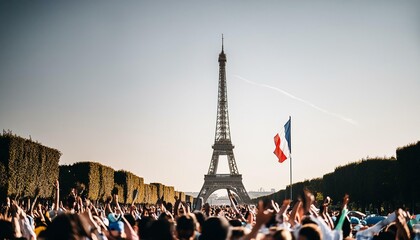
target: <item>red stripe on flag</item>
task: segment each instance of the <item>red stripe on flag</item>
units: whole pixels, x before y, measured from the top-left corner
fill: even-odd
[[[284,162],[287,158],[287,157],[281,149],[280,147],[281,141],[281,140],[278,134],[276,134],[274,138],[275,145],[276,147],[273,153],[276,155],[279,160],[280,163]]]

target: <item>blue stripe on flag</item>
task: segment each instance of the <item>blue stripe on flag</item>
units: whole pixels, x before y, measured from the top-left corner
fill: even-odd
[[[289,149],[290,154],[292,152],[291,149],[291,117],[289,117],[289,119],[284,126],[285,130],[285,137],[287,141]]]

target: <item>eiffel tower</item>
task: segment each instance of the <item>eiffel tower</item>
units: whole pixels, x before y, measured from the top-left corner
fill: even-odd
[[[250,198],[242,182],[242,176],[238,171],[233,152],[234,145],[232,145],[230,132],[227,97],[226,74],[225,66],[226,64],[226,56],[224,52],[223,39],[223,34],[222,36],[222,50],[218,57],[219,67],[218,99],[217,116],[215,137],[215,141],[213,147],[213,152],[208,172],[204,177],[204,184],[197,198],[198,199],[202,198],[203,203],[205,203],[210,195],[215,191],[221,189],[228,189],[237,194],[237,195],[242,203],[250,203]],[[219,159],[221,155],[227,156],[230,174],[217,174]]]

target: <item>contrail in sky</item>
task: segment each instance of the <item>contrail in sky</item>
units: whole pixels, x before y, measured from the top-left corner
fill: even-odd
[[[333,112],[331,112],[316,105],[310,102],[298,97],[291,94],[281,89],[269,85],[257,83],[237,75],[233,75],[233,76],[242,80],[250,84],[254,85],[271,89],[281,93],[284,95],[288,96],[288,97],[301,102],[315,109],[324,113],[335,117],[345,121],[353,125],[358,125],[356,121],[352,119]]]

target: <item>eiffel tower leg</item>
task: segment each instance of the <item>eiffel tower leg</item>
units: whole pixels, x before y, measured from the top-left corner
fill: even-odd
[[[237,194],[241,201],[239,202],[246,203],[250,203],[251,201],[251,200],[248,194],[245,189],[244,184],[243,186],[242,182],[237,184],[236,184],[232,186],[231,190]]]
[[[220,153],[216,150],[214,150],[212,156],[210,165],[209,169],[208,174],[216,174],[218,166],[219,159],[219,155]]]
[[[231,174],[239,174],[236,164],[236,163],[233,152],[231,149],[229,152],[228,150],[227,156],[229,165],[230,173]]]
[[[206,185],[206,183],[204,183],[204,184],[199,193],[199,194],[196,199],[194,205],[194,210],[201,210],[201,208],[207,200],[208,196],[207,198],[204,198],[204,197],[209,189],[208,188]]]

